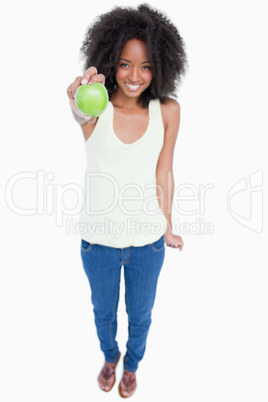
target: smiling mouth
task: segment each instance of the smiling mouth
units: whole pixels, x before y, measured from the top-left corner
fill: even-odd
[[[139,89],[141,86],[141,84],[136,85],[128,84],[130,83],[125,83],[127,88],[131,91],[135,91]]]

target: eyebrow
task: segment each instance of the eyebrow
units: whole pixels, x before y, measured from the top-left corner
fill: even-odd
[[[123,58],[118,59],[121,60],[123,60],[129,62],[127,63],[131,63],[131,61],[127,59]],[[145,61],[140,64],[150,63],[150,61]]]

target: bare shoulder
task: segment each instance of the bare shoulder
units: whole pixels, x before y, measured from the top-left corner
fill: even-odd
[[[161,108],[162,108],[169,111],[178,111],[180,110],[180,106],[179,102],[175,99],[173,98],[167,97],[164,103],[161,103]]]
[[[165,103],[161,103],[161,109],[163,121],[163,123],[166,130],[168,126],[179,126],[180,118],[180,105],[178,101],[172,98],[166,98]]]

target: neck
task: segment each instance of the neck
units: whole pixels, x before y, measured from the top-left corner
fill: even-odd
[[[120,88],[117,88],[113,93],[111,96],[110,101],[120,107],[128,108],[130,109],[135,108],[140,106],[140,103],[138,106],[138,97],[129,97],[125,95],[121,90],[120,92]]]

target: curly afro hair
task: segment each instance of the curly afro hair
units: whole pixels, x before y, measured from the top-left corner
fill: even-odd
[[[110,12],[100,15],[87,30],[81,49],[82,59],[85,59],[84,66],[85,70],[91,66],[95,66],[99,73],[105,74],[105,84],[110,98],[117,85],[115,77],[116,69],[121,52],[124,45],[128,40],[134,38],[142,40],[146,43],[148,56],[152,66],[153,77],[150,85],[140,96],[138,101],[144,107],[148,107],[149,101],[157,98],[164,103],[166,98],[171,95],[176,97],[175,91],[187,69],[188,65],[185,48],[185,44],[177,29],[164,14],[144,3],[140,5],[135,9],[131,7],[123,7],[116,6]]]

